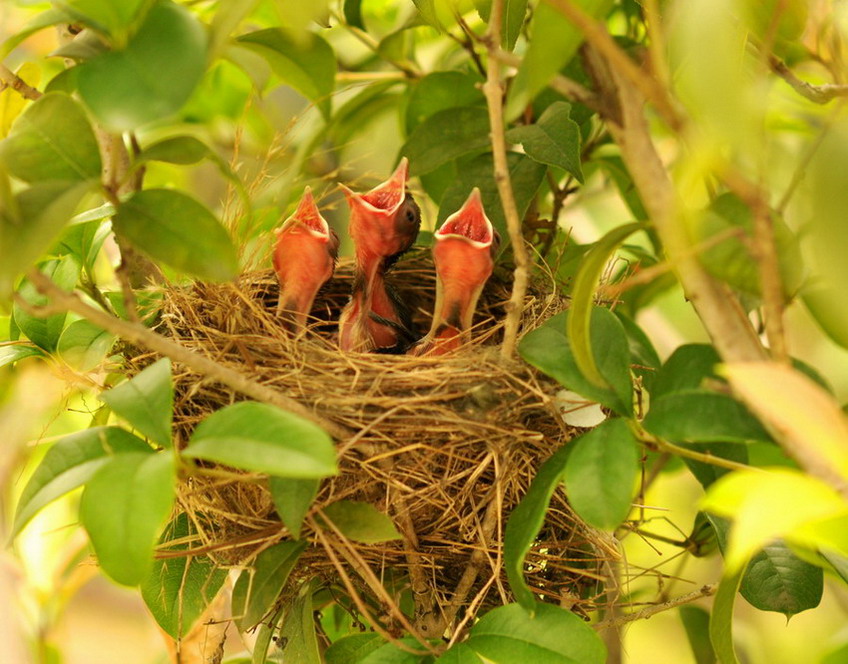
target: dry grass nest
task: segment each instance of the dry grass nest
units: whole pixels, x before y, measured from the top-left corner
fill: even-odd
[[[192,350],[247,373],[354,433],[337,443],[340,474],[324,481],[309,514],[341,499],[366,501],[390,516],[404,540],[368,545],[354,542],[308,518],[302,536],[311,541],[291,578],[323,577],[355,600],[359,609],[369,607],[390,632],[410,628],[398,614],[398,586],[412,589],[416,607],[415,627],[422,636],[440,636],[448,626],[467,623],[478,610],[513,601],[502,566],[502,537],[508,516],[524,494],[541,464],[576,432],[563,424],[552,398],[558,387],[522,362],[502,363],[497,346],[502,334],[504,304],[509,296],[509,275],[495,273],[483,293],[475,321],[473,342],[452,356],[425,358],[340,352],[335,345],[333,323],[348,297],[352,280],[351,264],[342,263],[315,302],[317,322],[296,339],[285,333],[274,316],[278,286],[272,270],[246,273],[235,283],[166,288],[159,330]],[[224,474],[219,477],[190,477],[180,487],[179,504],[197,526],[199,541],[193,550],[207,553],[224,566],[248,564],[255,554],[289,535],[277,515],[263,476]],[[541,532],[528,557],[525,576],[531,588],[544,600],[590,611],[600,599],[606,563],[619,557],[608,538],[582,524],[571,510],[562,491],[556,492]],[[244,397],[177,364],[174,369],[176,398],[175,427],[181,443],[208,414]],[[414,250],[393,269],[389,279],[414,310],[414,321],[422,334],[428,329],[436,281],[429,252]],[[528,331],[564,307],[564,301],[544,284],[532,287],[525,303],[524,330]],[[154,359],[141,354],[132,361],[138,369]]]

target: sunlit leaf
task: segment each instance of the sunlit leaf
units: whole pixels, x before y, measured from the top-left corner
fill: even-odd
[[[809,378],[793,368],[776,363],[762,362],[732,363],[724,366],[721,373],[727,377],[735,391],[757,416],[778,428],[791,443],[805,448],[803,454],[810,453],[823,460],[837,473],[848,480],[848,418],[834,398]]]
[[[741,581],[743,571],[740,567],[738,571],[731,573],[726,573],[720,582],[714,598],[709,627],[710,640],[719,664],[738,664],[733,642],[732,628],[733,624],[733,611],[735,598]]]
[[[332,643],[325,653],[326,664],[358,664],[368,655],[382,646],[385,642],[381,636],[372,632],[366,632],[343,637]]]
[[[115,342],[116,336],[88,321],[83,319],[71,323],[63,332],[59,340],[57,348],[58,352],[67,363],[81,371],[88,371],[96,367],[105,357]]]
[[[0,47],[0,58],[4,58],[20,44],[32,35],[48,27],[60,24],[71,22],[71,17],[65,12],[55,8],[51,8],[36,15],[20,29],[6,39]]]
[[[122,0],[118,3],[111,0],[53,0],[53,4],[69,15],[74,21],[94,28],[101,32],[114,35],[120,40],[138,17],[152,5],[154,0]]]
[[[130,131],[142,125],[173,115],[183,106],[200,80],[205,69],[207,38],[202,26],[188,10],[171,2],[164,1],[155,4],[147,14],[143,23],[123,49],[105,53],[80,66],[78,84],[81,97],[101,123],[115,131]]]
[[[95,427],[69,435],[53,443],[25,486],[17,504],[12,534],[16,535],[38,511],[51,502],[83,484],[115,454],[131,452],[145,452],[152,453],[152,449],[143,441],[123,429],[116,427]]]
[[[407,133],[411,132],[426,119],[438,112],[453,108],[478,106],[485,107],[485,99],[479,87],[481,80],[479,75],[457,71],[436,71],[411,84],[411,90],[406,108],[405,124]]]
[[[143,370],[131,379],[99,395],[100,399],[133,427],[156,443],[164,447],[170,447],[172,443],[171,430],[173,402],[173,387],[171,379],[171,361],[167,358],[163,358]]]
[[[0,367],[10,364],[13,364],[23,359],[30,357],[44,357],[44,352],[36,346],[25,343],[21,343],[13,342],[14,343],[0,345]]]
[[[175,468],[173,456],[167,453],[152,454],[124,453],[109,460],[87,483],[80,504],[80,518],[88,533],[93,547],[102,568],[107,575],[122,585],[137,585],[149,574],[153,566],[153,551],[161,530],[170,512],[174,499]]]
[[[484,662],[470,646],[465,643],[457,643],[447,650],[437,661],[440,664],[484,664]]]
[[[64,327],[67,316],[65,312],[55,313],[42,317],[25,309],[21,302],[15,302],[13,309],[14,318],[22,333],[31,341],[43,349],[50,351],[55,350]],[[80,269],[79,264],[73,256],[66,256],[58,260],[50,260],[41,265],[40,271],[51,279],[63,290],[72,290],[78,281]],[[50,299],[41,294],[29,280],[24,280],[18,291],[19,296],[33,307],[46,306]]]
[[[591,324],[592,348],[599,371],[612,389],[598,387],[586,379],[578,368],[566,332],[569,310],[551,318],[538,328],[524,336],[519,345],[519,353],[524,360],[558,381],[565,387],[589,399],[610,407],[619,414],[628,415],[632,412],[632,386],[629,367],[629,350],[625,332],[617,318],[607,309],[597,307],[593,310]]]
[[[485,149],[489,146],[489,122],[488,113],[485,108],[473,106],[467,107],[450,108],[436,112],[415,127],[399,152],[410,160],[410,176],[426,174],[442,165],[467,154]]]
[[[0,142],[0,161],[11,174],[27,182],[43,182],[48,180],[81,181],[99,179],[101,172],[101,158],[94,132],[84,112],[77,102],[68,96],[60,93],[49,93],[35,102],[16,120],[7,138]]]
[[[260,553],[254,562],[252,568],[243,571],[234,586],[232,600],[233,616],[240,630],[244,631],[257,624],[273,606],[284,586],[290,574],[307,545],[307,542],[284,541],[274,545]]]
[[[151,572],[141,583],[141,594],[149,610],[161,628],[174,639],[179,639],[187,634],[217,594],[227,577],[227,570],[219,567],[205,554],[161,558],[155,561]],[[184,540],[194,534],[187,515],[183,513],[178,515],[167,527],[159,543],[159,549],[174,552],[187,550],[189,546]]]
[[[527,492],[510,515],[506,526],[504,538],[504,565],[512,591],[517,601],[528,611],[535,610],[536,598],[524,580],[524,561],[543,524],[549,503],[554,491],[560,485],[568,457],[574,447],[575,440],[558,450],[540,467]]]
[[[555,605],[537,603],[533,612],[528,612],[518,604],[511,604],[494,609],[482,616],[472,628],[466,644],[488,662],[495,664],[514,664],[518,662],[533,662],[537,664],[603,664],[606,660],[606,649],[599,635],[577,615]]]
[[[267,60],[276,74],[287,84],[318,105],[325,117],[330,115],[330,96],[334,88],[337,65],[335,54],[331,46],[321,37],[309,32],[301,42],[279,28],[270,28],[242,35],[238,39],[239,43],[254,50]]]
[[[581,140],[579,127],[570,117],[571,105],[565,102],[555,102],[549,106],[534,124],[517,127],[508,131],[506,135],[507,140],[521,144],[529,157],[541,163],[561,168],[575,177],[580,182],[584,182],[580,159],[581,149]]]
[[[236,274],[238,263],[234,247],[227,231],[205,206],[181,192],[168,189],[148,189],[137,193],[122,203],[113,219],[114,230],[152,257],[183,271],[202,278],[219,281],[230,279]]]
[[[321,512],[324,518],[330,521],[343,535],[352,540],[367,544],[371,544],[400,539],[401,536],[388,516],[369,503],[347,500],[341,500],[326,506]]]
[[[309,509],[317,494],[320,482],[318,479],[301,479],[286,477],[272,477],[268,479],[269,489],[275,506],[282,522],[288,529],[294,540],[299,538],[303,521]]]
[[[335,449],[328,434],[316,425],[298,416],[269,405],[253,402],[240,402],[217,411],[205,419],[195,430],[183,454],[188,457],[213,461],[234,467],[284,477],[307,479],[325,477],[337,473]]]

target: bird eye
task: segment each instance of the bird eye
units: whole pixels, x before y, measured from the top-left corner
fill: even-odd
[[[406,218],[408,222],[413,223],[416,221],[416,215],[413,209],[409,208],[411,209],[407,209],[406,214]]]

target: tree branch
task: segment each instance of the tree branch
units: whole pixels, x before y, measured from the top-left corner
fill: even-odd
[[[711,596],[716,592],[717,584],[710,584],[702,587],[698,590],[672,599],[665,602],[647,607],[637,612],[625,615],[609,620],[602,621],[591,626],[597,630],[604,630],[618,627],[627,623],[642,619],[647,619],[657,614],[692,602],[704,597]]]
[[[34,269],[27,272],[27,277],[41,293],[51,298],[53,306],[78,314],[107,331],[119,336],[132,343],[136,343],[184,365],[197,372],[257,401],[276,406],[313,422],[338,439],[345,439],[351,432],[347,429],[315,413],[297,401],[251,379],[243,373],[222,365],[150,330],[141,324],[124,321],[85,303],[75,294],[64,290],[40,271]]]
[[[22,79],[0,62],[0,91],[8,87],[13,89],[23,97],[30,100],[37,100],[43,96],[41,92],[29,85]]]
[[[770,55],[769,62],[771,69],[796,91],[801,96],[817,104],[825,104],[838,97],[848,96],[848,85],[840,84],[832,84],[814,85],[800,79],[778,58]]]
[[[514,280],[510,299],[506,306],[504,337],[501,353],[502,358],[511,358],[515,352],[518,330],[522,316],[528,281],[528,253],[524,242],[521,225],[509,174],[503,116],[503,89],[498,55],[501,39],[501,25],[503,13],[503,0],[493,0],[489,22],[489,29],[483,40],[488,50],[487,79],[483,87],[487,103],[491,131],[490,138],[492,146],[494,166],[494,177],[502,204],[515,259]]]

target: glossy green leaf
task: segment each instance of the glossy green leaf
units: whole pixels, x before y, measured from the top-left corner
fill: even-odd
[[[326,664],[358,664],[368,655],[382,646],[386,641],[379,635],[372,632],[366,632],[343,637],[332,643],[325,653]]]
[[[709,344],[686,344],[677,348],[666,361],[661,368],[654,383],[651,395],[653,400],[670,393],[702,388],[706,379],[720,380],[715,370],[717,364],[721,361],[717,351]]]
[[[409,133],[428,118],[441,111],[463,107],[477,106],[485,109],[485,98],[479,86],[482,82],[480,75],[457,71],[437,71],[429,74],[412,84],[405,116],[406,131]]]
[[[629,367],[630,356],[625,332],[620,322],[609,310],[598,307],[593,310],[591,324],[592,348],[599,371],[612,389],[598,387],[587,380],[578,368],[566,332],[566,326],[570,312],[566,311],[554,316],[537,329],[525,335],[519,345],[519,353],[524,360],[558,381],[565,387],[589,399],[607,406],[622,415],[630,415],[632,411],[632,386]]]
[[[287,477],[272,477],[268,479],[269,488],[274,504],[283,523],[288,529],[293,539],[299,539],[303,521],[317,494],[320,484],[320,480],[314,478],[302,479]]]
[[[727,442],[740,443],[757,441],[772,442],[771,438],[756,418],[740,403],[729,395],[702,389],[689,389],[665,394],[651,403],[650,410],[644,421],[644,428],[656,436],[674,442]]]
[[[494,177],[494,168],[491,154],[484,154],[467,161],[457,162],[457,174],[441,198],[437,225],[461,207],[474,187],[480,188],[485,212],[501,236],[502,246],[508,244],[509,239],[502,204]],[[515,202],[519,217],[523,218],[528,208],[538,192],[547,168],[524,155],[509,153],[507,158]]]
[[[494,609],[482,616],[471,630],[469,639],[465,643],[489,663],[496,664],[514,664],[518,662],[533,662],[537,664],[603,664],[606,659],[606,649],[599,635],[577,615],[555,605],[538,603],[533,612],[528,612],[518,604],[511,604]]]
[[[583,174],[581,166],[581,139],[579,127],[570,117],[571,105],[565,102],[554,102],[544,112],[534,124],[517,127],[508,131],[506,135],[507,140],[522,145],[526,154],[537,162],[561,168],[575,177],[579,182],[583,183]]]
[[[257,624],[272,608],[300,556],[307,547],[307,542],[284,541],[274,545],[260,553],[251,568],[242,572],[233,588],[232,605],[234,619],[240,630],[244,631]]]
[[[61,181],[47,181],[36,183],[15,195],[13,199],[0,204],[0,210],[5,208],[7,215],[0,211],[0,250],[4,257],[0,264],[0,295],[10,292],[17,276],[29,268],[42,255],[47,252],[58,233],[71,219],[79,203],[92,187],[92,183],[76,183]],[[72,283],[66,287],[73,288]]]
[[[428,173],[442,165],[470,153],[486,149],[489,145],[489,121],[487,109],[480,107],[473,106],[469,107],[446,108],[431,115],[415,127],[399,152],[410,160],[410,176],[416,176]]]
[[[351,26],[365,31],[365,26],[362,17],[362,0],[343,0],[343,12],[346,23]]]
[[[59,238],[53,245],[53,252],[59,255],[69,253],[76,257],[83,266],[90,271],[94,269],[95,262],[104,243],[111,233],[111,223],[105,223],[101,220],[84,222],[76,221],[84,215],[78,215],[71,219],[70,225],[64,229]],[[88,211],[91,216],[95,215],[95,211]]]
[[[576,275],[572,289],[572,298],[566,330],[576,365],[588,381],[600,388],[608,387],[609,383],[599,369],[595,360],[595,352],[592,347],[591,328],[595,298],[595,292],[602,274],[618,246],[630,235],[644,228],[641,223],[632,223],[612,229],[594,245],[584,257]]]
[[[741,581],[743,570],[741,568],[734,573],[725,575],[720,582],[714,598],[709,627],[710,640],[719,664],[739,664],[734,648],[732,631],[734,602]]]
[[[113,455],[132,452],[152,452],[151,448],[143,441],[123,429],[116,427],[95,427],[66,436],[53,443],[23,489],[16,508],[12,535],[16,536],[35,514],[48,504],[88,481]]]
[[[484,664],[484,662],[470,646],[465,643],[457,643],[445,652],[437,661],[440,664]]]
[[[171,432],[173,401],[173,387],[171,379],[171,361],[167,358],[162,358],[140,372],[130,380],[100,394],[99,398],[137,430],[159,445],[169,448],[172,444]]]
[[[540,2],[535,11],[530,26],[531,37],[527,51],[509,92],[505,111],[508,119],[518,117],[533,99],[572,58],[583,40],[583,33],[548,2]],[[612,0],[574,0],[574,4],[596,19],[601,19],[608,13],[613,4]]]
[[[716,656],[711,643],[709,632],[710,614],[706,609],[695,605],[683,605],[678,610],[685,629],[688,641],[695,659],[695,664],[715,664]]]
[[[157,623],[168,635],[177,640],[186,635],[218,593],[227,577],[227,570],[219,567],[205,554],[163,558],[154,561],[152,572],[141,582],[141,595]],[[190,548],[186,540],[194,534],[187,515],[181,512],[167,527],[159,543],[159,549],[171,552],[183,551]]]
[[[38,316],[25,310],[18,301],[14,303],[13,314],[16,323],[24,335],[31,341],[43,349],[50,351],[55,350],[64,327],[67,316],[65,312],[58,313],[43,317]],[[66,256],[58,260],[51,260],[44,263],[40,268],[41,272],[51,278],[57,285],[65,290],[72,290],[79,279],[80,266],[74,257]],[[18,291],[19,296],[32,306],[37,307],[49,304],[49,298],[41,294],[28,280],[24,280]]]
[[[238,268],[237,256],[228,232],[208,209],[197,201],[178,191],[166,189],[149,189],[137,193],[122,203],[113,219],[115,231],[152,257],[182,271],[202,278],[219,281],[227,280],[235,276]]]
[[[175,472],[173,456],[167,453],[150,454],[124,453],[109,460],[87,483],[80,504],[80,518],[88,533],[93,547],[103,571],[118,583],[131,586],[139,584],[151,572],[153,565],[153,551],[161,530],[171,510],[175,495]]]
[[[64,330],[58,342],[57,351],[68,364],[83,372],[92,370],[99,365],[108,353],[116,341],[116,336],[86,320],[82,319],[73,322]]]
[[[267,60],[275,73],[287,84],[318,105],[325,117],[329,117],[331,95],[334,89],[337,66],[335,54],[331,46],[321,37],[313,33],[308,33],[302,41],[296,40],[282,29],[271,28],[242,35],[238,39],[239,43],[255,51]]]
[[[208,146],[193,136],[176,136],[155,143],[143,149],[135,159],[136,163],[142,163],[148,161],[160,161],[182,165],[193,164],[211,156],[217,156]]]
[[[13,175],[27,182],[43,182],[49,180],[82,181],[99,179],[101,172],[101,158],[95,135],[86,115],[80,105],[69,96],[59,93],[49,93],[36,101],[16,120],[8,137],[0,143],[0,163]]]
[[[601,529],[611,530],[617,527],[626,517],[630,510],[638,469],[638,449],[636,441],[624,419],[613,419],[606,421],[571,444],[575,445],[566,465],[564,476],[565,485],[570,505],[587,523]]]
[[[241,402],[223,408],[209,416],[196,428],[184,453],[188,457],[213,461],[241,469],[267,473],[281,477],[306,479],[326,477],[337,473],[335,449],[330,436],[314,423],[270,405],[253,402]]]
[[[331,522],[343,535],[352,540],[367,544],[371,544],[400,539],[401,536],[388,516],[369,503],[347,500],[342,500],[326,506],[321,512],[322,516]]]
[[[385,643],[366,655],[361,659],[357,660],[356,664],[429,664],[433,661],[431,657],[424,655],[417,655],[406,650],[402,649],[393,643]],[[411,637],[404,637],[399,640],[408,648],[412,648],[420,652],[423,646],[415,639]]]
[[[811,564],[794,555],[785,543],[778,540],[767,545],[751,558],[741,583],[740,592],[745,599],[756,608],[762,611],[774,611],[786,615],[787,619],[803,611],[817,607],[821,601],[823,590],[823,568]]]
[[[510,515],[506,525],[504,537],[504,565],[512,591],[517,601],[528,611],[535,611],[536,599],[534,594],[527,585],[524,578],[524,561],[536,538],[543,524],[550,500],[555,490],[561,483],[567,460],[578,438],[558,450],[540,467],[527,492]]]
[[[80,66],[78,84],[81,97],[101,123],[114,131],[131,131],[142,125],[173,115],[184,105],[201,79],[206,66],[207,36],[202,26],[188,9],[164,0],[153,6],[140,27],[123,49],[105,53]]]
[[[13,342],[9,344],[0,345],[0,367],[18,362],[29,357],[44,357],[44,353],[39,347],[23,343]]]
[[[287,614],[282,624],[280,635],[284,644],[283,651],[283,657],[286,664],[324,664],[319,651],[313,604],[313,595],[317,586],[316,580],[302,584],[296,596],[289,607]]]

